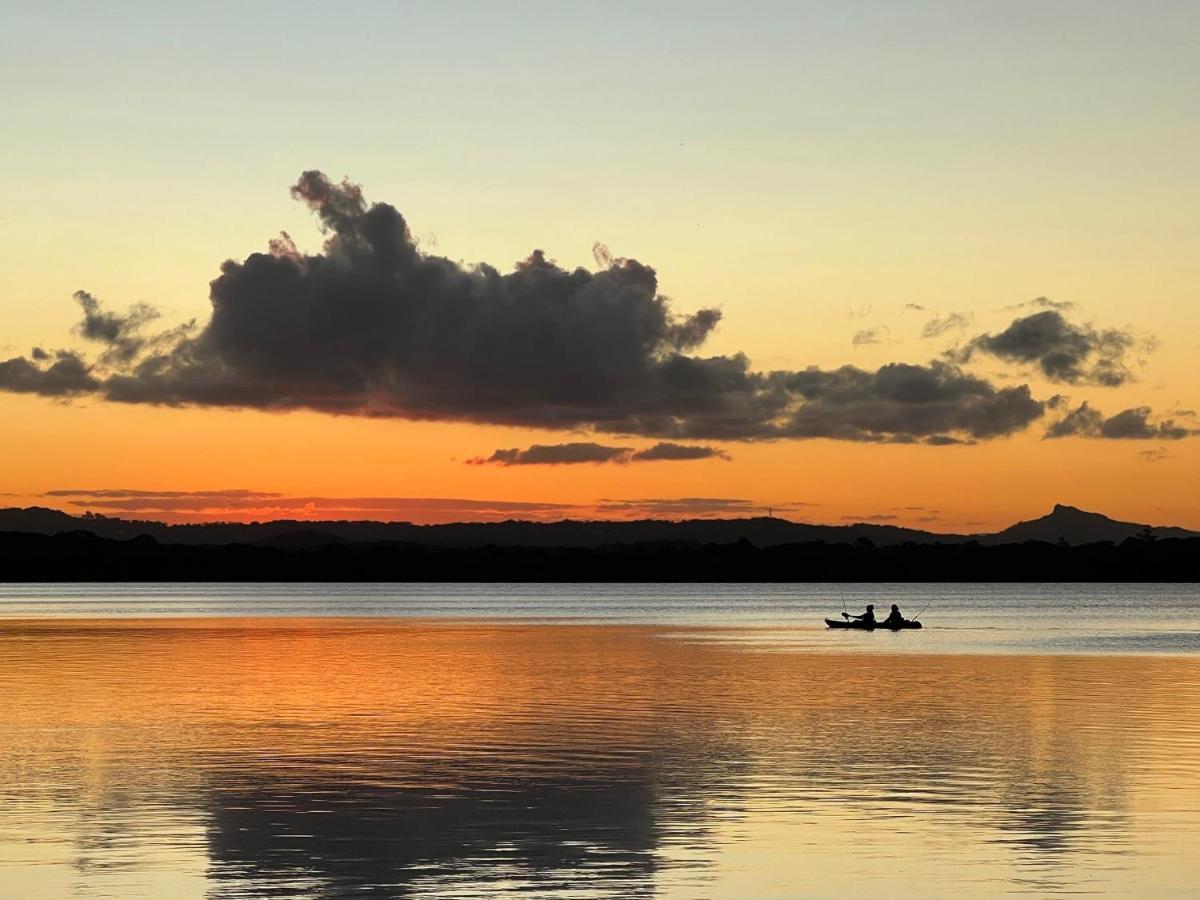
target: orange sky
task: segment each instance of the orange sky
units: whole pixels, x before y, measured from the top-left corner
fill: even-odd
[[[394,203],[423,251],[507,271],[539,246],[563,266],[594,269],[593,241],[652,266],[678,314],[716,306],[724,318],[695,355],[746,353],[753,371],[927,363],[976,335],[1003,331],[1035,296],[1069,303],[1072,325],[1129,333],[1131,380],[1117,388],[1049,382],[1035,366],[978,355],[966,369],[1000,387],[1027,383],[1040,401],[1062,393],[1111,415],[1145,406],[1187,431],[1200,428],[1200,325],[1196,158],[1200,150],[1187,10],[1148,19],[1131,9],[1093,18],[1050,9],[993,22],[933,3],[896,18],[876,9],[852,21],[828,11],[774,10],[768,17],[660,17],[645,10],[623,36],[579,32],[570,16],[463,26],[437,14],[361,30],[339,21],[320,37],[283,22],[280,47],[267,52],[198,11],[191,22],[148,15],[134,22],[81,10],[69,27],[30,11],[13,23],[12,88],[0,106],[13,137],[0,152],[14,178],[0,212],[5,281],[0,297],[0,360],[29,356],[31,346],[99,351],[79,335],[72,292],[85,288],[116,312],[143,301],[161,309],[165,326],[209,318],[208,287],[225,259],[243,260],[285,229],[304,253],[319,254],[323,239],[309,210],[286,195],[300,171],[316,166],[362,183],[368,200]],[[645,449],[658,438],[481,424],[111,403],[90,395],[68,401],[0,391],[0,489],[7,504],[103,510],[58,490],[259,491],[287,498],[436,498],[495,502],[496,509],[375,505],[373,515],[428,521],[496,516],[637,515],[665,507],[600,502],[710,497],[726,503],[688,507],[698,514],[762,514],[829,523],[869,519],[950,532],[994,529],[1066,502],[1128,520],[1200,528],[1200,439],[1042,439],[1056,412],[1011,435],[964,446],[887,445],[836,440],[686,441],[723,450],[729,459],[538,466],[466,465],[497,450],[578,441]],[[152,518],[250,518],[306,514],[293,503],[124,511]],[[921,337],[924,326],[954,313],[963,324],[935,338]]]

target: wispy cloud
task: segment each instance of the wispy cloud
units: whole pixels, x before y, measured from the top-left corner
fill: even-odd
[[[200,491],[159,491],[124,489],[60,489],[46,492],[43,496],[75,508],[111,514],[158,517],[168,521],[303,519],[363,519],[424,522],[467,520],[490,521],[511,518],[561,518],[585,508],[573,504],[520,501],[417,497],[352,497],[290,496],[279,493],[239,489]]]
[[[1172,457],[1173,455],[1164,447],[1140,451],[1136,455],[1141,461],[1151,463],[1161,461]]]
[[[851,342],[854,347],[881,344],[888,331],[887,327],[875,327],[877,328],[864,329],[857,331],[853,336]]]
[[[295,496],[274,492],[240,489],[185,491],[165,491],[103,488],[99,489],[62,489],[44,492],[41,497],[75,513],[87,511],[129,518],[150,518],[167,522],[264,521],[281,519],[406,521],[421,524],[464,521],[500,521],[508,519],[554,521],[566,518],[615,520],[643,518],[675,519],[758,516],[816,505],[802,502],[767,503],[739,498],[682,497],[676,498],[604,498],[594,502],[566,503],[430,497],[357,497]]]
[[[951,312],[944,316],[936,316],[925,323],[921,332],[921,337],[927,339],[938,338],[950,331],[964,329],[972,323],[972,316],[967,313]]]
[[[602,499],[596,504],[599,513],[610,515],[615,514],[628,518],[652,517],[673,518],[698,518],[720,516],[741,516],[751,514],[766,514],[767,507],[749,500],[733,498],[707,498],[686,497],[680,498]]]

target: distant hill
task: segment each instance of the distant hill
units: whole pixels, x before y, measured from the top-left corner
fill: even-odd
[[[397,541],[434,546],[478,546],[595,547],[616,543],[643,543],[661,541],[693,541],[722,544],[744,539],[757,546],[816,541],[851,543],[865,539],[880,546],[914,542],[958,542],[968,539],[958,535],[944,535],[887,525],[864,523],[841,526],[812,525],[767,517],[729,519],[594,521],[566,520],[555,522],[516,521],[422,525],[402,522],[277,520],[261,523],[212,523],[171,525],[150,521],[134,521],[95,515],[73,516],[57,510],[36,507],[0,509],[0,531],[46,534],[84,530],[102,537],[121,540],[147,534],[164,543],[197,544],[222,544],[239,543],[281,547],[312,546],[324,543]]]
[[[284,549],[314,547],[340,543],[396,542],[437,547],[599,547],[615,544],[642,544],[668,541],[722,544],[745,541],[759,548],[800,543],[852,544],[865,541],[881,547],[909,544],[960,544],[975,540],[989,545],[1030,541],[1065,542],[1073,546],[1102,541],[1118,542],[1147,533],[1157,537],[1194,537],[1200,534],[1184,529],[1119,522],[1100,515],[1057,504],[1048,516],[1015,525],[994,534],[947,534],[869,523],[838,526],[797,523],[770,517],[728,519],[528,522],[522,521],[420,525],[405,522],[280,520],[261,523],[215,523],[171,525],[153,521],[129,520],[92,515],[74,516],[59,510],[38,507],[0,509],[0,531],[50,535],[66,532],[89,532],[105,539],[127,540],[147,534],[160,543],[192,545],[246,544]]]
[[[999,532],[982,538],[985,543],[1018,543],[1027,541],[1064,542],[1071,545],[1077,545],[1107,541],[1117,543],[1130,538],[1148,535],[1158,538],[1179,538],[1198,537],[1200,533],[1176,527],[1162,527],[1117,521],[1100,514],[1086,511],[1058,503],[1049,514],[1040,518],[1021,522]]]

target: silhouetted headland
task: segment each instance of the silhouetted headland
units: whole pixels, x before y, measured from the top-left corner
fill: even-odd
[[[1200,533],[1127,523],[1060,505],[1050,515],[991,534],[971,535],[939,534],[884,525],[813,526],[774,518],[628,522],[594,521],[467,523],[422,526],[408,523],[291,521],[174,525],[68,514],[43,508],[0,510],[0,581],[351,581],[746,582],[937,581],[1192,582],[1200,580]]]

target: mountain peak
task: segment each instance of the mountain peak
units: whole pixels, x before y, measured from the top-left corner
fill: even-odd
[[[1099,513],[1087,511],[1066,504],[1056,503],[1050,513],[1039,518],[1020,522],[990,537],[990,542],[997,543],[1030,541],[1063,542],[1074,545],[1105,541],[1118,543],[1129,538],[1139,537],[1148,532],[1160,537],[1187,537],[1195,534],[1184,529],[1155,527],[1143,524],[1119,521]]]
[[[1108,517],[1102,514],[1088,511],[1069,505],[1060,503],[1056,503],[1047,517],[1066,516],[1084,516],[1108,519]]]

